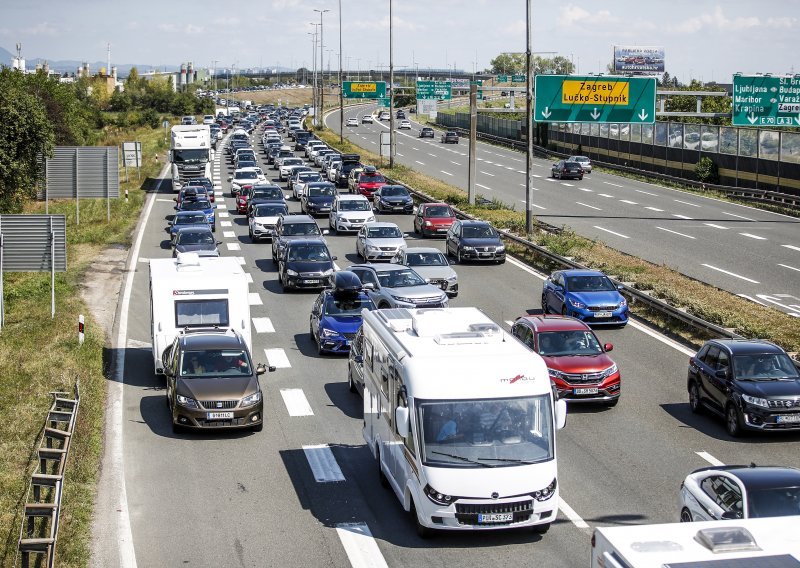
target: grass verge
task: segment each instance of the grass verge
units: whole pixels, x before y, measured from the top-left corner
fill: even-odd
[[[667,266],[654,264],[618,251],[600,242],[581,237],[565,228],[559,235],[541,231],[527,236],[530,240],[562,256],[572,257],[579,263],[604,271],[610,275],[674,306],[720,326],[733,329],[742,336],[766,338],[779,344],[792,353],[800,350],[800,319],[757,304],[688,277]],[[508,230],[520,235],[524,234],[525,214],[496,200],[482,206],[468,206],[466,193],[462,190],[401,165],[383,169],[384,174],[437,199],[450,203],[470,214],[492,222],[496,227]],[[701,335],[697,335],[694,330],[667,320],[657,313],[650,313],[633,306],[633,310],[658,326],[696,345],[705,338]],[[338,135],[329,130],[317,134],[326,143],[341,150],[361,154],[363,162],[380,167],[384,166],[379,156],[347,141],[340,145]],[[532,266],[547,272],[553,269],[544,259],[522,247],[511,245],[510,249],[514,254]],[[538,305],[538,297],[532,297],[531,305]]]
[[[50,214],[66,214],[68,270],[55,277],[56,306],[54,319],[50,317],[50,273],[9,273],[4,276],[6,321],[0,345],[0,442],[0,536],[3,540],[0,555],[0,567],[13,567],[21,521],[21,511],[30,475],[36,465],[33,456],[39,433],[51,401],[50,391],[71,391],[76,379],[80,380],[81,404],[66,471],[57,554],[57,565],[65,567],[87,566],[90,556],[90,533],[94,498],[101,453],[107,369],[103,356],[106,339],[80,295],[84,275],[99,252],[108,245],[128,245],[145,197],[140,188],[154,182],[164,160],[157,161],[155,156],[166,148],[163,129],[142,128],[124,131],[112,128],[104,132],[102,145],[120,145],[123,140],[142,141],[144,160],[140,181],[132,172],[132,181],[121,183],[121,194],[129,190],[128,203],[123,197],[111,200],[111,222],[106,221],[106,200],[80,200],[80,225],[76,224],[75,201],[50,201]],[[79,313],[86,316],[86,342],[79,347],[77,341],[77,322]],[[30,203],[24,213],[44,213],[44,203]]]

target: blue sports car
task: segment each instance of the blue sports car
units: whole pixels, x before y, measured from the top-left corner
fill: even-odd
[[[544,313],[554,312],[573,317],[593,325],[612,325],[623,326],[627,323],[629,313],[626,299],[621,295],[617,286],[604,274],[598,271],[573,269],[554,272],[544,283],[542,293],[541,304]]]
[[[361,282],[355,274],[347,271],[340,271],[333,276],[334,288],[323,290],[317,298],[313,305],[310,317],[310,331],[311,339],[316,343],[319,354],[330,353],[348,353],[350,349],[350,343],[362,323],[362,309],[375,310],[376,308],[369,296],[361,288]]]

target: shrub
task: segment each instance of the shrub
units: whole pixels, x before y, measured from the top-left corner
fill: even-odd
[[[719,182],[719,172],[717,164],[709,157],[702,157],[697,163],[695,167],[695,173],[698,180],[702,182],[715,184]]]

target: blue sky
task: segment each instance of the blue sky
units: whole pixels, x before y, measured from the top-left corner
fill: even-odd
[[[324,16],[325,67],[336,68],[339,49],[338,0],[269,0],[227,3],[204,0],[183,0],[122,2],[105,0],[3,0],[0,10],[0,45],[13,52],[16,42],[22,42],[24,57],[105,61],[107,42],[112,44],[112,63],[178,64],[190,60],[198,67],[211,67],[214,59],[220,69],[236,64],[238,68],[279,65],[293,68],[311,65],[312,33],[320,15],[313,9],[330,9]],[[685,81],[690,77],[729,82],[733,72],[799,73],[800,1],[642,0],[533,0],[533,51],[556,52],[573,60],[580,72],[599,72],[611,59],[612,45],[664,45],[667,71]],[[484,69],[498,52],[525,50],[525,0],[393,0],[394,56],[396,67]],[[342,0],[344,65],[353,68],[386,68],[389,60],[389,0]]]

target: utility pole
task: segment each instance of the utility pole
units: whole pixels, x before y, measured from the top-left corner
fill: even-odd
[[[343,54],[342,45],[342,19],[341,0],[338,0],[339,16],[339,95],[340,117],[340,143],[343,143],[343,104],[342,59]],[[348,68],[349,66],[349,56],[348,58]]]
[[[476,175],[476,158],[477,136],[477,84],[470,84],[470,123],[469,146],[468,171],[468,201],[470,205],[475,205],[476,197],[475,191]]]
[[[533,118],[532,114],[533,110],[533,67],[532,44],[532,8],[531,6],[532,0],[526,0],[526,119],[527,138],[526,143],[526,231],[527,235],[533,232],[533,192],[531,183],[533,164]]]
[[[389,0],[389,29],[390,33],[389,60],[389,83],[390,95],[389,99],[390,129],[390,141],[389,168],[394,168],[395,146],[395,128],[394,124],[395,120],[393,103],[394,93],[393,85],[394,81],[393,52],[393,12],[392,10],[393,4],[392,0]]]
[[[317,120],[317,125],[320,130],[324,129],[324,125],[322,120],[322,116],[324,104],[324,55],[323,14],[331,10],[326,9],[322,10],[314,9],[315,12],[319,12],[320,16],[319,31],[320,29],[320,39],[319,43],[320,47],[319,53],[320,57],[320,67],[319,67],[321,78],[319,85],[319,114],[315,112]]]

